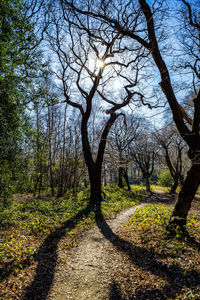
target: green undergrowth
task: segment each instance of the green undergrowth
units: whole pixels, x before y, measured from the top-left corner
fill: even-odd
[[[59,199],[53,198],[30,199],[26,201],[17,202],[13,201],[12,205],[7,209],[0,213],[0,221],[1,225],[0,238],[0,266],[2,270],[2,274],[1,277],[7,277],[6,273],[10,273],[10,276],[15,276],[22,275],[26,267],[34,263],[34,256],[43,240],[57,228],[58,228],[66,221],[73,217],[81,210],[87,206],[87,202],[85,199],[80,200],[76,197],[72,195],[69,197]],[[69,236],[69,248],[74,244],[74,237],[66,231],[66,237]],[[89,221],[91,216],[89,215],[82,227],[85,228]],[[9,265],[9,268],[4,267]]]
[[[124,228],[127,230],[135,231],[139,234],[141,241],[147,244],[151,245],[152,241],[152,235],[166,235],[170,234],[166,231],[166,227],[169,221],[171,215],[171,211],[166,205],[158,204],[149,204],[139,210],[133,215],[129,221],[129,225]],[[197,214],[193,214],[193,216],[189,217],[187,223],[186,228],[190,235],[196,238],[200,237],[200,221],[197,216]],[[184,242],[181,238],[182,236],[179,225],[176,228],[176,240],[181,239],[180,243],[184,243],[188,241],[186,237]],[[167,248],[174,248],[170,246],[169,240],[165,239],[163,242],[163,252],[170,250]],[[160,244],[161,240],[158,240],[157,243]],[[179,243],[177,240],[175,243]],[[174,240],[171,242],[174,243]]]
[[[124,234],[130,238],[131,236],[131,242],[134,241],[134,244],[146,249],[157,261],[157,273],[163,276],[164,271],[166,279],[171,274],[176,277],[176,285],[182,286],[181,290],[176,294],[178,295],[172,299],[200,299],[200,290],[199,286],[200,278],[200,254],[199,250],[200,238],[200,220],[197,214],[194,214],[188,218],[186,228],[189,234],[192,239],[182,235],[179,226],[176,227],[176,236],[172,238],[166,230],[166,226],[168,223],[171,215],[171,211],[167,206],[159,204],[149,204],[136,212],[131,218],[128,225],[124,229]],[[160,280],[158,276],[156,284],[159,286]],[[171,299],[170,297],[165,299]],[[173,291],[173,286],[171,288]]]
[[[6,209],[0,213],[0,224],[1,228],[0,235],[0,266],[3,271],[3,278],[7,272],[4,265],[9,265],[9,272],[14,276],[22,275],[25,268],[23,262],[28,260],[28,265],[34,264],[34,255],[42,242],[46,237],[60,227],[63,223],[72,218],[79,212],[88,206],[89,189],[85,189],[74,195],[71,193],[66,194],[63,198],[53,198],[45,197],[40,199],[32,198],[25,198],[20,201],[15,201]],[[121,189],[114,185],[108,185],[104,189],[102,205],[102,211],[105,217],[113,216],[122,210],[138,203],[142,196],[144,189],[140,187],[134,187],[132,191]],[[86,230],[95,224],[95,212],[91,211],[88,215],[77,220],[76,225],[73,229],[66,228],[64,236],[60,243],[61,249],[70,249],[78,244],[81,234]]]
[[[172,211],[169,206],[161,204],[148,204],[137,211],[130,219],[128,225],[124,227],[120,234],[121,239],[125,240],[134,246],[132,250],[130,246],[131,256],[135,263],[121,268],[119,278],[120,285],[123,285],[124,294],[129,296],[125,299],[132,299],[130,295],[141,295],[137,297],[133,297],[133,299],[200,299],[200,254],[199,250],[200,240],[200,218],[198,214],[199,210],[192,209],[198,213],[188,217],[186,229],[190,235],[182,235],[179,226],[176,227],[176,236],[171,236],[166,230],[166,225],[168,224]]]
[[[104,188],[104,200],[102,203],[102,211],[105,217],[116,216],[116,214],[125,209],[134,205],[138,204],[143,197],[145,193],[145,188],[140,186],[132,186],[130,191],[124,189],[116,188],[116,186],[108,185],[108,186]]]
[[[151,188],[154,192],[154,190],[159,190],[165,192],[169,192],[170,191],[170,187],[166,187],[158,185],[156,185],[152,184],[151,187]]]

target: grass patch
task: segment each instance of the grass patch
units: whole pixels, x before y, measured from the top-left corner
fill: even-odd
[[[171,188],[170,187],[166,187],[158,185],[156,185],[152,184],[151,187],[152,190],[155,191],[153,190],[158,190],[166,192],[169,192]]]

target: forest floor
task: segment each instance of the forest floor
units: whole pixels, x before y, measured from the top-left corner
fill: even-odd
[[[69,255],[60,250],[58,254],[59,262],[56,267],[54,281],[48,296],[48,300],[65,300],[69,299],[78,300],[103,300],[108,299],[113,300],[144,299],[200,299],[200,274],[196,274],[200,268],[200,258],[197,247],[191,248],[191,245],[184,245],[179,241],[172,245],[172,253],[160,255],[156,252],[161,245],[150,246],[139,238],[138,233],[129,232],[125,226],[133,214],[142,208],[148,203],[164,203],[170,206],[175,201],[169,195],[162,191],[156,190],[156,194],[146,198],[144,203],[128,209],[118,214],[115,219],[109,220],[104,219],[98,222],[96,227],[88,231],[77,248],[73,249]],[[182,268],[178,260],[184,252],[183,262],[189,261],[189,266]],[[193,207],[193,213],[197,211],[196,207]],[[150,241],[150,236],[146,236]],[[190,278],[194,275],[194,279]]]
[[[96,213],[96,224],[91,224],[89,229],[83,232],[78,240],[71,249],[63,244],[63,232],[55,233],[40,246],[37,256],[37,265],[32,264],[26,277],[26,292],[15,298],[14,295],[0,299],[49,300],[99,300],[164,299],[200,299],[200,205],[198,200],[193,203],[187,228],[193,239],[181,237],[178,227],[176,237],[173,238],[166,234],[165,230],[175,199],[167,193],[160,190],[154,190],[154,194],[143,199],[140,204],[125,209],[114,217],[104,218],[100,211]],[[71,231],[71,236],[75,235],[75,231]],[[48,252],[44,249],[48,248]]]
[[[87,232],[81,240],[78,246],[69,252],[60,249],[57,253],[57,263],[53,283],[47,297],[48,300],[65,300],[69,299],[78,300],[137,299],[200,299],[200,274],[197,273],[200,267],[200,256],[197,247],[191,248],[191,245],[187,245],[182,241],[171,241],[171,246],[168,240],[162,245],[158,244],[158,236],[153,232],[154,236],[150,242],[152,232],[147,228],[146,242],[145,238],[141,239],[141,232],[133,232],[125,227],[133,214],[150,203],[154,203],[155,207],[158,203],[166,204],[171,206],[174,201],[169,195],[162,191],[156,190],[156,194],[145,198],[144,203],[132,207],[118,214],[115,219],[102,220],[98,221],[95,227]],[[193,207],[193,213],[196,212],[196,207]],[[154,237],[154,245],[148,243],[153,241]]]

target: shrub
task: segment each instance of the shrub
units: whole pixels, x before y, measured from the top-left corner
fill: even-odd
[[[169,187],[173,185],[173,179],[169,171],[170,170],[167,170],[163,172],[158,175],[158,185],[165,186],[165,187]]]

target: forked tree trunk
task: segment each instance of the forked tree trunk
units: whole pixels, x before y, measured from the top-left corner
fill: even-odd
[[[186,225],[186,221],[189,210],[190,210],[191,204],[193,200],[198,188],[200,184],[200,164],[193,164],[188,172],[182,188],[178,196],[178,199],[173,212],[172,217],[168,226],[169,229],[172,224],[181,226],[183,228],[184,225]]]
[[[91,205],[98,204],[102,201],[102,193],[101,178],[103,162],[104,155],[106,144],[107,137],[110,129],[116,119],[120,114],[110,113],[110,117],[107,121],[103,131],[100,139],[96,161],[95,162],[93,158],[88,136],[87,124],[89,117],[87,114],[83,115],[82,121],[81,124],[81,131],[82,139],[83,151],[86,165],[88,169],[90,184],[90,203]]]

